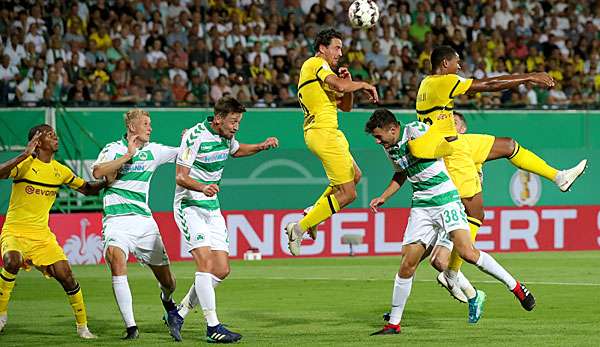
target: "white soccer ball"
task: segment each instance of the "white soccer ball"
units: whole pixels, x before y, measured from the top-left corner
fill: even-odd
[[[369,28],[376,24],[379,18],[379,14],[380,14],[378,6],[376,2],[372,0],[355,0],[350,6],[348,12],[349,19],[353,27],[362,28]]]

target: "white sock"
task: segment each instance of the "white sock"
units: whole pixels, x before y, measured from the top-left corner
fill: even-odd
[[[502,282],[512,291],[516,286],[516,281],[496,260],[488,254],[480,250],[480,256],[476,263],[477,267],[486,273],[492,276]]]
[[[215,326],[219,324],[216,312],[216,304],[215,293],[214,288],[212,282],[212,274],[203,272],[195,272],[195,282],[194,284],[197,297],[204,314],[205,318],[207,322],[208,326]]]
[[[199,305],[198,297],[197,297],[194,284],[193,283],[187,294],[182,300],[180,304],[180,308],[178,312],[181,317],[185,318],[195,307]],[[212,285],[214,289],[219,285],[222,280],[211,273],[212,281]]]
[[[136,325],[134,318],[132,302],[132,297],[128,282],[126,274],[123,276],[113,276],[112,281],[113,291],[120,311],[124,322],[127,328]]]
[[[401,320],[404,308],[411,291],[413,277],[407,278],[400,278],[396,273],[395,280],[393,289],[392,302],[392,306],[389,323],[391,324],[398,325]]]
[[[459,287],[468,299],[472,299],[476,297],[476,291],[475,289],[469,281],[464,275],[462,272],[458,272],[457,276],[457,280]]]

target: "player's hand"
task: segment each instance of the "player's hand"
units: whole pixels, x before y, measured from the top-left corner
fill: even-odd
[[[133,134],[127,137],[128,145],[128,152],[127,154],[132,158],[134,157],[137,149],[137,141],[138,135],[133,135]]]
[[[260,150],[267,150],[271,148],[277,148],[278,146],[278,139],[274,137],[269,137],[263,142],[259,144],[258,145]]]
[[[218,185],[216,184],[207,184],[209,185],[205,185],[202,189],[202,193],[208,197],[211,197],[218,193],[219,191],[220,190]]]
[[[339,71],[339,77],[343,79],[346,79],[352,81],[352,77],[348,69],[349,68],[344,67],[340,67],[338,71]]]
[[[373,103],[377,103],[379,102],[378,93],[376,87],[371,85],[367,83],[366,82],[363,88],[363,89],[369,96],[369,100]]]
[[[532,73],[529,80],[532,84],[547,88],[549,88],[554,87],[555,83],[555,81],[551,76],[546,73]]]
[[[34,153],[36,148],[40,145],[40,140],[39,140],[43,132],[37,131],[32,138],[28,143],[24,151],[24,154],[28,157]]]
[[[385,199],[381,197],[377,197],[377,198],[372,199],[369,205],[371,209],[374,213],[378,213],[377,208],[385,203],[386,199]]]

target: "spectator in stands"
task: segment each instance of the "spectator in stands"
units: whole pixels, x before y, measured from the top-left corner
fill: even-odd
[[[43,98],[44,92],[47,86],[43,79],[44,73],[43,69],[35,68],[33,72],[33,77],[27,77],[17,86],[16,91],[16,95],[18,100],[29,105],[34,105]]]

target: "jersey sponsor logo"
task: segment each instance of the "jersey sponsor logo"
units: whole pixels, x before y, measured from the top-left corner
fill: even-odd
[[[200,156],[201,159],[202,157],[202,162],[209,163],[225,160],[229,157],[227,152],[223,152],[221,153],[208,153],[210,154]]]
[[[56,196],[56,191],[37,188],[35,188],[31,185],[27,185],[25,188],[25,193],[31,195],[36,194],[34,195],[49,196]]]
[[[145,171],[145,167],[144,163],[141,163],[137,162],[139,163],[129,164],[124,164],[120,171],[121,174],[123,174],[131,172],[143,172]]]

